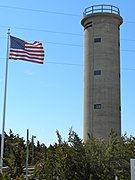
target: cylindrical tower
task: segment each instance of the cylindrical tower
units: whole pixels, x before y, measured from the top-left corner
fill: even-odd
[[[84,28],[84,140],[87,140],[88,136],[92,134],[96,138],[106,139],[111,131],[111,129],[115,132],[120,136],[121,134],[121,113],[120,90],[120,35],[119,30],[123,20],[117,7],[110,5],[96,5],[85,9],[81,23]]]

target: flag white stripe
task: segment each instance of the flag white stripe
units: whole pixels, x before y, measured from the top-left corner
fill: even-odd
[[[39,47],[44,48],[39,44],[35,45],[29,44],[25,44],[25,47],[29,47],[27,46],[32,47]]]

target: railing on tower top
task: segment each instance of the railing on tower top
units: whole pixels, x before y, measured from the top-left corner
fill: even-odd
[[[118,7],[111,5],[96,5],[86,8],[84,12],[83,11],[83,16],[86,16],[90,14],[97,13],[107,13],[120,14],[120,11]]]

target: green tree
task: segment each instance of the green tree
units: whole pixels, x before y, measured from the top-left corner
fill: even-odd
[[[25,165],[26,153],[26,149],[23,138],[20,138],[18,134],[16,135],[13,134],[11,130],[10,129],[9,137],[6,133],[5,136],[5,143],[4,160],[4,166],[8,166],[9,168],[9,174],[11,174],[11,177],[15,178],[17,176],[19,177],[23,172],[23,168]]]

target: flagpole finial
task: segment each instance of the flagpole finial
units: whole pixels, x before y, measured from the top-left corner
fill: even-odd
[[[10,32],[10,28],[8,28],[8,33],[7,33],[9,36]]]

